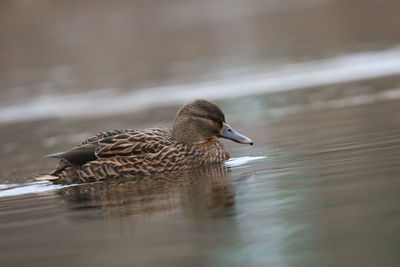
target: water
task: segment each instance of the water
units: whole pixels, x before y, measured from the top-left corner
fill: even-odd
[[[377,98],[376,102],[348,105],[339,109],[328,101],[326,107],[317,110],[315,106],[304,105],[295,112],[272,116],[258,111],[246,114],[252,123],[237,123],[239,129],[255,140],[255,148],[228,143],[234,158],[223,165],[211,166],[183,174],[166,175],[140,180],[125,180],[84,185],[54,186],[46,182],[37,182],[3,185],[0,190],[0,260],[2,266],[48,265],[67,266],[123,266],[127,265],[154,266],[398,266],[400,262],[398,250],[400,239],[397,233],[400,227],[399,202],[400,119],[394,115],[399,109],[400,103],[396,98],[392,100]],[[230,117],[237,118],[238,113],[233,112]],[[311,93],[302,90],[302,96]]]
[[[293,1],[289,4],[282,1],[235,0],[169,1],[146,1],[67,1],[61,2],[3,1],[0,10],[0,58],[0,266],[283,266],[287,267],[400,266],[400,116],[400,36],[399,1]],[[145,178],[63,186],[33,179],[33,175],[50,171],[57,163],[42,156],[68,149],[97,132],[112,129],[170,126],[179,105],[194,98],[208,98],[217,102],[225,112],[228,124],[255,141],[252,147],[224,141],[233,159],[226,162],[186,172]]]

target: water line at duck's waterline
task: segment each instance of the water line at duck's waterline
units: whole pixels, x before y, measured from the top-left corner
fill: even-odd
[[[63,185],[58,184],[54,184],[49,181],[37,181],[33,182],[24,184],[0,184],[0,198],[4,198],[29,194],[38,194],[53,191],[59,190],[63,188],[75,186],[80,186],[79,184]],[[259,160],[265,159],[267,157],[261,156],[255,157],[248,156],[242,157],[232,158],[223,163],[224,165],[233,169],[238,168],[245,167],[248,163]]]

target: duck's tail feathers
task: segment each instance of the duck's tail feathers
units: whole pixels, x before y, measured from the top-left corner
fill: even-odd
[[[34,176],[35,180],[40,181],[52,181],[57,180],[61,177],[49,174],[39,174]]]

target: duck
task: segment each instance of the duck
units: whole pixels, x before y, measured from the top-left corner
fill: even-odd
[[[198,99],[184,105],[178,110],[172,128],[126,129],[121,129],[101,132],[83,141],[68,151],[55,153],[44,157],[59,159],[57,167],[49,174],[40,176],[37,180],[50,180],[56,183],[68,184],[93,182],[114,179],[122,177],[127,178],[150,176],[163,173],[169,173],[187,170],[209,164],[220,163],[230,158],[219,138],[228,139],[241,144],[254,145],[252,140],[236,131],[225,121],[225,116],[221,109],[214,103],[207,100]]]

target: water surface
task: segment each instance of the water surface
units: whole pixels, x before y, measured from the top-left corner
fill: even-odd
[[[325,108],[312,105],[297,105],[296,112],[277,113],[249,112],[250,122],[237,122],[238,113],[232,112],[231,117],[241,131],[255,139],[256,147],[241,146],[227,143],[234,159],[222,165],[211,166],[184,173],[133,180],[125,180],[64,187],[42,182],[4,184],[0,190],[0,261],[2,266],[35,266],[46,265],[69,266],[123,266],[127,265],[148,266],[398,266],[400,262],[398,250],[400,239],[397,234],[400,229],[399,197],[400,193],[399,167],[400,153],[400,118],[395,115],[400,106],[400,101],[377,98],[373,103],[349,104],[342,109],[328,104],[335,100],[326,101]],[[15,172],[22,175],[24,171]]]

